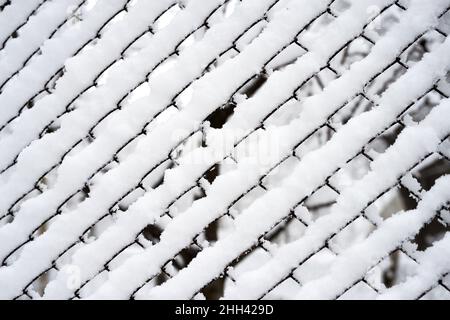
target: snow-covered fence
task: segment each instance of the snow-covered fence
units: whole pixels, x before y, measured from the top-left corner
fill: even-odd
[[[56,298],[61,299],[96,298],[140,299],[157,298],[271,298],[280,299],[303,298],[450,298],[450,155],[450,11],[450,0],[184,0],[117,0],[0,1],[0,220],[0,299]]]

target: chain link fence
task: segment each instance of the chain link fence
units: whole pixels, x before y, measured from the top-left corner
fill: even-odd
[[[317,1],[219,1],[125,1],[91,24],[106,4],[101,1],[71,1],[66,17],[52,26],[36,22],[35,32],[49,35],[46,43],[19,42],[32,31],[23,28],[57,5],[52,1],[36,1],[34,8],[16,1],[0,1],[0,19],[6,19],[19,9],[30,12],[3,41],[1,51],[21,57],[20,68],[2,69],[0,142],[4,154],[0,160],[2,191],[0,230],[0,298],[9,299],[59,298],[63,299],[98,298],[142,299],[155,298],[211,299],[228,298],[275,299],[313,298],[348,299],[374,298],[446,299],[450,298],[449,223],[450,124],[448,99],[450,92],[449,57],[450,3],[446,1]],[[73,29],[88,30],[95,35],[80,43],[63,60],[51,59],[60,46],[71,40]],[[39,73],[47,61],[56,72]],[[44,85],[29,86],[30,80]]]

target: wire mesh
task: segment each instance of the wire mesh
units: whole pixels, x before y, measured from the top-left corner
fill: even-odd
[[[273,180],[282,179],[309,153],[324,146],[341,127],[357,115],[376,108],[379,97],[396,81],[436,45],[444,41],[448,34],[445,24],[450,17],[447,9],[438,16],[443,23],[419,35],[399,52],[394,61],[385,61],[385,67],[366,83],[363,90],[352,96],[321,124],[299,141],[290,155],[282,158],[268,171],[261,174],[257,182],[249,189],[230,202],[220,216],[202,229],[182,251],[178,251],[168,259],[158,273],[136,287],[128,298],[133,299],[146,290],[163,285],[170,279],[175,279],[199,253],[221,241],[246,207],[276,186]],[[70,260],[74,252],[99,238],[108,226],[113,226],[118,216],[127,214],[127,210],[138,198],[165,183],[164,173],[180,165],[179,159],[191,143],[197,148],[207,145],[205,128],[221,128],[232,117],[243,96],[247,99],[257,96],[275,70],[282,70],[311,50],[301,42],[304,36],[325,28],[343,14],[346,2],[331,0],[324,10],[298,31],[293,39],[280,48],[256,71],[244,82],[239,84],[224,104],[213,106],[214,111],[154,166],[129,190],[112,201],[109,209],[60,252],[45,270],[36,270],[34,278],[26,283],[14,299],[30,299],[43,294],[46,287]],[[385,123],[385,129],[372,137],[359,152],[347,159],[347,164],[331,174],[309,195],[301,199],[288,215],[274,224],[272,229],[259,237],[253,247],[236,255],[220,275],[203,283],[201,288],[189,297],[195,299],[216,299],[223,297],[226,287],[233,284],[240,268],[258,269],[251,261],[266,261],[273,257],[276,247],[296,239],[318,219],[328,214],[345,186],[340,184],[343,175],[357,171],[359,176],[350,178],[355,180],[371,170],[371,164],[377,156],[394,144],[398,135],[408,126],[411,118],[420,122],[431,109],[449,96],[450,88],[448,78],[441,78],[398,114],[395,120]],[[440,143],[440,147],[404,170],[396,182],[370,200],[360,214],[350,220],[287,275],[275,280],[271,289],[259,295],[259,299],[276,298],[292,298],[305,282],[324,275],[333,261],[345,248],[361,241],[382,225],[376,216],[387,219],[401,209],[413,210],[422,199],[421,194],[430,189],[437,179],[449,173],[448,134]],[[182,90],[172,93],[170,102],[142,126],[133,128],[134,136],[125,143],[118,145],[115,154],[99,167],[93,168],[90,178],[59,203],[55,211],[37,225],[28,237],[6,255],[2,262],[2,268],[13,268],[23,249],[51,230],[52,223],[83,203],[88,198],[96,181],[121,164],[133,151],[140,139],[152,134],[152,126],[157,126],[159,119],[174,110],[182,110],[179,97],[191,90],[196,90],[196,82],[246,50],[246,46],[255,39],[255,30],[272,22],[272,12],[286,4],[281,0],[273,2],[263,15],[240,33],[228,48],[211,61],[203,62],[206,66],[200,75],[189,80]],[[395,1],[372,16],[357,35],[348,40],[328,58],[327,63],[301,83],[265,116],[263,120],[234,145],[235,150],[250,140],[254,134],[271,126],[283,124],[283,115],[300,113],[295,107],[308,97],[321,94],[329,84],[345,75],[352,64],[366,57],[382,35],[408,10],[408,2]],[[166,227],[180,214],[200,199],[207,197],[209,185],[223,175],[227,167],[237,163],[232,154],[227,154],[224,159],[211,166],[187,188],[173,196],[156,223],[147,225],[130,241],[125,241],[121,247],[73,292],[71,300],[87,297],[106,281],[108,274],[131,257],[159,243]],[[419,266],[418,252],[426,250],[449,230],[448,203],[444,203],[433,219],[412,239],[403,242],[377,262],[371,264],[365,275],[352,283],[338,297],[344,298],[356,292],[356,298],[366,294],[375,296],[405,280],[405,265]],[[116,104],[87,131],[85,137],[72,146],[35,181],[34,187],[16,199],[6,212],[2,212],[2,227],[14,222],[16,214],[27,201],[50,191],[58,169],[66,160],[97,139],[97,134],[114,114],[126,109],[131,96],[149,81],[150,77],[169,61],[183,55],[183,44],[189,39],[200,39],[215,25],[209,21],[217,13],[224,15],[231,1],[224,1],[206,17],[201,25],[188,33],[172,51],[121,97]],[[121,52],[120,59],[114,60],[82,91],[65,107],[65,111],[47,125],[33,140],[39,140],[59,130],[58,123],[60,118],[70,116],[85,93],[101,86],[100,79],[108,76],[108,71],[113,65],[129,58],[128,50],[145,36],[153,37],[160,31],[153,28],[160,18],[175,7],[182,11],[190,5],[176,2],[160,13],[146,32],[137,35]],[[10,123],[20,120],[24,110],[32,110],[34,103],[46,95],[53,95],[58,78],[65,77],[65,69],[61,68],[33,98],[29,99],[17,115],[0,128],[6,132]],[[435,284],[416,298],[434,297],[450,297],[448,274],[444,274]],[[5,176],[14,171],[20,154],[16,154],[14,160],[2,169],[1,174]],[[98,39],[118,13],[105,23],[91,43]],[[308,276],[308,268],[324,268],[321,274]],[[412,189],[410,181],[419,182],[419,190]],[[18,70],[3,84],[2,88],[22,70]],[[374,31],[374,24],[383,21],[381,29]],[[310,213],[308,219],[300,212],[303,207]],[[289,60],[285,57],[288,51],[296,52]],[[79,54],[90,43],[86,43],[75,55]],[[10,2],[6,2],[0,7],[3,11]],[[14,38],[12,34],[3,45]],[[20,26],[15,32],[20,36]],[[265,32],[263,27],[256,34]]]

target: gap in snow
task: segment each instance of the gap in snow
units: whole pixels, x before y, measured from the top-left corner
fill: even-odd
[[[141,36],[132,43],[123,53],[125,57],[131,56],[136,54],[141,50],[148,46],[153,36],[149,31],[147,31]]]
[[[413,260],[400,250],[396,250],[391,253],[375,266],[369,270],[364,278],[371,286],[378,290],[384,290],[405,281],[408,276],[412,276],[417,268],[417,264]]]
[[[350,42],[346,47],[338,52],[329,63],[330,67],[334,70],[339,74],[343,74],[345,72],[350,69],[351,65],[365,58],[370,52],[373,46],[370,42],[362,37],[358,37]]]
[[[150,94],[151,90],[150,86],[148,82],[145,82],[139,86],[134,90],[131,92],[127,99],[127,104],[130,104],[139,99]]]
[[[391,6],[381,13],[378,13],[376,10],[373,12],[368,11],[369,17],[374,17],[377,13],[378,15],[374,20],[369,23],[364,32],[364,35],[376,42],[380,37],[384,35],[395,25],[400,21],[400,17],[406,12],[399,7],[394,5],[395,6]]]
[[[122,59],[118,59],[120,60],[117,60],[100,75],[101,76],[97,78],[95,85],[96,87],[105,85],[108,81],[109,76],[112,70],[120,64],[124,63],[124,60]]]
[[[440,176],[450,174],[450,161],[438,154],[434,154],[431,156],[420,165],[415,168],[412,172],[413,177],[415,178],[420,185],[421,189],[426,191],[430,190]]]
[[[143,190],[139,188],[137,188],[124,197],[123,199],[119,201],[113,209],[114,210],[116,209],[122,211],[120,212],[124,212],[128,210],[128,208],[144,194]]]
[[[55,132],[60,129],[61,123],[60,118],[58,118],[51,122],[51,124],[44,130],[42,135],[50,134],[51,133]]]
[[[330,9],[337,14],[340,14],[347,10],[351,7],[351,3],[347,0],[336,0],[338,1],[334,1],[330,6]]]
[[[148,79],[149,81],[152,79],[153,79],[173,67],[173,66],[177,61],[176,57],[172,56],[168,58],[155,69],[154,70],[150,75]]]
[[[186,48],[191,46],[202,39],[207,29],[206,27],[203,27],[201,28],[192,34],[181,43],[178,47],[178,51],[180,52],[184,50]]]
[[[268,78],[267,74],[263,72],[255,76],[238,91],[238,94],[244,95],[246,98],[250,98],[256,94],[263,86],[266,82]]]
[[[148,226],[143,229],[142,233],[144,237],[148,240],[152,242],[153,245],[159,242],[160,241],[160,237],[163,231],[163,229],[157,224],[149,224]]]
[[[84,8],[86,11],[87,12],[89,11],[97,4],[98,0],[87,0],[86,5],[85,3]]]
[[[267,23],[265,20],[263,20],[254,25],[236,40],[236,48],[241,51],[252,42],[265,30]]]
[[[175,165],[174,164],[171,160],[166,160],[155,169],[149,173],[144,178],[142,181],[142,185],[148,190],[154,189],[161,185],[163,182],[164,178],[164,174],[166,170],[171,168]]]
[[[216,110],[209,115],[206,119],[209,123],[211,128],[220,129],[223,127],[223,126],[233,114],[236,106],[236,104],[232,103],[228,103],[223,107],[217,108]]]
[[[267,15],[269,21],[272,20],[273,16],[278,12],[285,9],[286,4],[287,5],[290,0],[280,0],[267,12],[266,16]]]
[[[187,106],[191,100],[194,92],[192,85],[189,85],[177,98],[176,102],[178,107],[183,108]]]
[[[8,215],[9,216],[4,217],[1,219],[0,220],[0,228],[4,226],[12,221],[12,217]]]
[[[37,182],[37,187],[42,191],[44,191],[50,189],[54,187],[57,179],[57,168],[54,168],[44,176],[38,181]]]
[[[297,101],[296,99],[292,98],[285,103],[281,106],[271,115],[266,119],[263,123],[265,127],[274,126],[288,125],[292,121],[297,118],[300,113],[302,106],[301,102]]]
[[[60,79],[64,76],[65,72],[65,68],[63,68],[52,77],[46,84],[46,89],[52,93],[55,89],[58,81]],[[28,106],[26,107],[30,108],[33,106]]]
[[[445,236],[446,232],[450,232],[450,225],[446,225],[439,217],[440,216],[436,216],[428,223],[418,232],[411,242],[417,245],[417,250],[422,252],[432,246],[435,241],[439,241]]]
[[[293,64],[299,57],[303,56],[306,52],[305,50],[295,43],[293,43],[284,49],[266,65],[266,69],[269,73],[275,71],[282,70],[289,65]]]
[[[4,10],[7,6],[11,5],[11,0],[8,0],[6,1],[2,4],[0,6],[0,12]]]
[[[154,23],[154,30],[158,31],[169,25],[176,15],[182,10],[179,4],[175,4],[157,19]]]
[[[127,7],[128,9],[136,5],[136,3],[140,0],[130,0],[127,5]]]
[[[254,77],[243,86],[233,97],[233,103],[228,103],[224,106],[216,109],[206,118],[212,128],[218,129],[222,128],[225,123],[233,116],[236,103],[240,103],[248,98],[252,97],[256,92],[260,90],[262,86],[266,83],[268,76],[264,73],[260,73]]]
[[[110,28],[115,25],[120,21],[122,21],[127,14],[128,13],[124,10],[122,10],[109,21],[108,22],[107,24],[100,29],[100,37]]]
[[[296,40],[307,47],[311,44],[315,43],[317,38],[321,36],[321,34],[327,30],[327,26],[335,20],[335,19],[331,14],[327,12],[327,13],[322,15],[315,20],[305,29],[301,31]]]
[[[172,105],[161,113],[148,124],[145,129],[148,133],[156,126],[160,126],[161,124],[166,122],[170,120],[173,116],[177,114],[179,111],[177,108]]]

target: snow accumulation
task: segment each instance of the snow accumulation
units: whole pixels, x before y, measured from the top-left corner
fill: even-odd
[[[373,299],[450,299],[450,38],[450,0],[179,0],[88,0],[0,2],[0,299]]]

